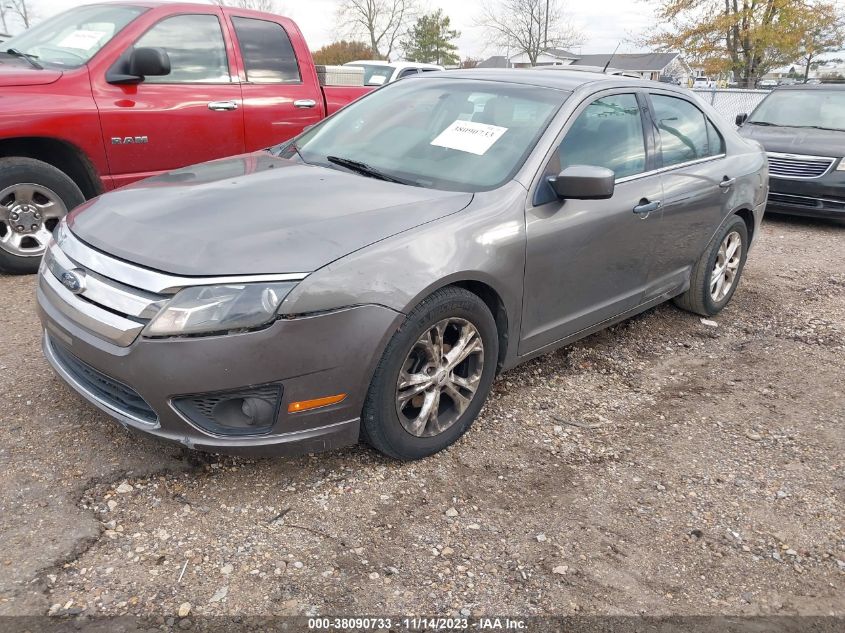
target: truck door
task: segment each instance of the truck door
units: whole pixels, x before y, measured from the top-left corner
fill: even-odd
[[[189,13],[171,14],[153,23],[129,47],[158,47],[166,50],[171,61],[171,72],[166,76],[148,77],[138,84],[113,84],[108,81],[108,71],[99,70],[91,79],[94,96],[100,115],[113,186],[117,187],[148,175],[243,152],[245,148],[242,101],[234,60],[221,20],[222,14],[218,8],[197,6]]]
[[[320,121],[325,117],[325,105],[312,60],[301,33],[292,21],[282,18],[275,21],[239,15],[228,11],[237,41],[240,57],[246,150],[251,151],[268,147],[287,140],[300,133],[303,129]]]

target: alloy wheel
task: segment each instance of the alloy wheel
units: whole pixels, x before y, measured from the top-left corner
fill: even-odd
[[[710,280],[710,291],[712,300],[717,303],[724,300],[734,286],[742,256],[742,238],[738,232],[732,231],[722,240]]]
[[[67,208],[58,195],[49,188],[33,183],[20,183],[8,187],[0,191],[0,248],[15,256],[36,256],[42,254],[46,248],[56,225],[67,213]]]
[[[396,389],[396,408],[402,425],[408,433],[417,437],[430,437],[440,434],[455,424],[473,400],[478,389],[484,366],[484,346],[480,333],[472,323],[465,319],[453,317],[441,320],[425,331],[412,347],[401,368]]]

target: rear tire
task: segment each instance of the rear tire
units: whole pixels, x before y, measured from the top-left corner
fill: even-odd
[[[461,288],[449,287],[437,291],[421,302],[408,316],[389,342],[372,379],[362,412],[362,439],[384,454],[400,460],[415,460],[434,454],[450,445],[466,432],[479,413],[491,389],[498,361],[498,333],[492,313],[479,297]]]
[[[746,259],[748,247],[748,229],[743,219],[738,216],[732,216],[712,239],[692,270],[689,290],[673,299],[674,304],[684,310],[705,316],[713,316],[721,311],[730,301],[739,283]],[[732,250],[738,243],[738,250]]]
[[[15,274],[29,274],[37,272],[40,261],[55,225],[72,209],[86,200],[78,186],[64,172],[42,161],[21,157],[0,158],[0,271]]]

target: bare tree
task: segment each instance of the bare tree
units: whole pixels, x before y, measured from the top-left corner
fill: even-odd
[[[9,34],[8,24],[7,19],[7,13],[9,9],[9,5],[7,5],[1,0],[0,1],[0,24],[2,28],[2,33]]]
[[[482,6],[482,12],[477,21],[485,30],[491,41],[498,46],[526,54],[532,66],[536,64],[538,58],[543,51],[549,48],[568,48],[578,43],[581,37],[577,29],[572,26],[565,14],[560,0],[485,0]]]
[[[3,8],[2,21],[5,33],[7,31],[7,18],[9,14],[16,16],[21,20],[27,30],[31,25],[32,20],[34,16],[27,0],[0,0],[6,6]]]
[[[281,10],[275,0],[210,0],[215,4],[222,6],[227,6],[245,9],[249,9],[267,12],[276,12]]]
[[[415,0],[341,0],[337,15],[338,29],[352,37],[359,36],[368,38],[372,50],[377,58],[389,59],[410,22],[415,16],[416,11]]]

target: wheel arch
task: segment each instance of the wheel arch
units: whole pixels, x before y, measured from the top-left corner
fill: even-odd
[[[22,157],[39,160],[52,166],[66,174],[79,188],[87,200],[104,192],[102,182],[96,169],[87,156],[81,149],[71,143],[58,139],[46,137],[18,137],[0,140],[0,158]]]
[[[512,336],[511,330],[516,324],[513,317],[513,308],[509,310],[501,292],[495,287],[493,280],[485,279],[483,274],[466,274],[447,277],[430,286],[416,296],[414,298],[403,312],[408,313],[417,305],[427,297],[439,290],[449,287],[458,287],[478,296],[490,310],[496,324],[499,342],[499,347],[497,363],[497,373],[501,371],[506,362],[509,346]]]
[[[734,211],[732,215],[737,215],[745,222],[748,234],[749,244],[753,242],[755,229],[755,221],[753,211],[745,207],[742,207]]]

